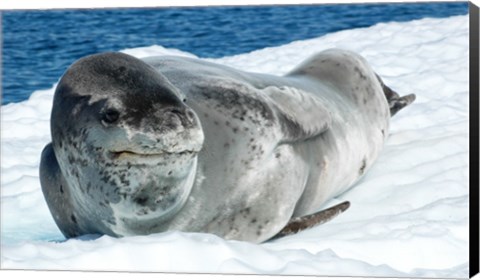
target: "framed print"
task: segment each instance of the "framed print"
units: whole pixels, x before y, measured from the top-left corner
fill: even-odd
[[[423,278],[468,278],[478,273],[478,7],[473,3],[456,1],[452,2],[265,4],[247,5],[75,8],[2,10],[1,207],[1,269],[12,270],[110,271],[218,274]]]

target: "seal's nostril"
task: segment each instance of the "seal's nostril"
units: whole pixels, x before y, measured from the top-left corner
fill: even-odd
[[[187,113],[186,113],[189,120],[192,121],[193,121],[195,117],[194,113],[190,110],[187,110]]]
[[[180,110],[176,109],[172,109],[171,112],[178,115],[182,115],[182,112]]]

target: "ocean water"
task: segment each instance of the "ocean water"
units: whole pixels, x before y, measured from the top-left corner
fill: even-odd
[[[71,63],[85,55],[107,51],[116,51],[128,48],[156,45],[183,50],[201,57],[218,58],[283,44],[293,41],[318,37],[328,33],[348,29],[371,26],[380,22],[407,21],[428,17],[443,17],[468,14],[468,2],[444,3],[370,4],[315,5],[297,6],[198,7],[192,8],[107,9],[83,10],[2,11],[2,105],[27,99],[34,90],[49,88],[56,82]]]

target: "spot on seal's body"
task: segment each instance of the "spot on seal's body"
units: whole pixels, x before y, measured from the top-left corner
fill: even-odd
[[[365,173],[366,166],[367,162],[366,163],[366,159],[365,157],[362,161],[359,171],[359,174],[362,175]]]

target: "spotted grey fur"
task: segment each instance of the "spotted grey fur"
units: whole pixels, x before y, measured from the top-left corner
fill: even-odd
[[[66,237],[97,233],[115,236],[141,235],[171,230],[209,232],[226,238],[262,242],[278,234],[290,220],[298,222],[299,218],[317,211],[326,201],[350,188],[374,163],[387,137],[390,116],[413,101],[414,96],[400,97],[386,86],[359,55],[344,50],[328,50],[315,55],[283,77],[250,73],[195,59],[175,57],[151,57],[140,60],[122,53],[104,53],[86,57],[73,64],[62,77],[56,90],[51,118],[52,143],[47,145],[42,154],[40,170],[41,185],[48,205],[57,224]],[[318,220],[325,220],[323,215],[310,215]]]

